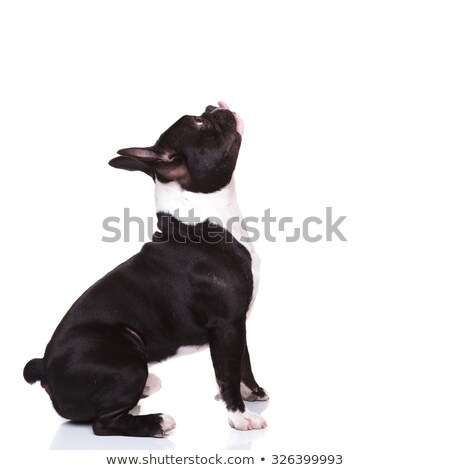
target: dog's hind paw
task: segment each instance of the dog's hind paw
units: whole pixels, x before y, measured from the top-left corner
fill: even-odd
[[[176,424],[174,418],[169,415],[165,414],[161,414],[161,420],[160,425],[163,431],[164,435],[165,435],[170,431],[176,428]]]
[[[120,410],[115,412],[107,413],[96,419],[93,424],[93,428],[94,434],[101,436],[124,436],[147,437],[152,437],[161,438],[166,437],[169,431],[173,430],[176,426],[174,419],[170,415],[159,413],[143,415],[132,415],[125,410]]]
[[[146,398],[155,393],[161,388],[161,380],[155,375],[151,373],[149,374],[148,375],[147,380],[142,393],[141,398]]]
[[[267,393],[263,388],[258,386],[257,388],[253,389],[253,390],[248,387],[242,382],[240,384],[240,392],[243,400],[251,402],[256,401],[265,401],[269,400],[269,397]]]
[[[228,418],[229,423],[231,427],[240,430],[252,430],[263,429],[267,427],[267,424],[263,417],[255,413],[246,410],[245,412],[230,412]]]

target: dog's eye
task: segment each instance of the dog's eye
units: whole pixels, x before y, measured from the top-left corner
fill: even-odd
[[[202,127],[204,125],[204,121],[203,118],[199,117],[195,117],[194,120],[197,126],[198,127]]]

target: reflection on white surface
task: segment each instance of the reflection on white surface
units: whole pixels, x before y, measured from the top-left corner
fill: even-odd
[[[65,422],[60,425],[55,434],[50,445],[50,450],[162,450],[171,451],[177,448],[177,442],[184,441],[185,445],[192,440],[192,433],[188,428],[174,431],[166,438],[146,438],[115,436],[100,437],[94,435],[90,424],[82,424],[70,422]],[[223,441],[212,441],[220,448],[226,450],[250,450],[254,441],[261,439],[265,436],[267,430],[249,431],[245,432],[227,428],[224,412],[222,416],[217,416],[217,425],[224,428],[220,434],[221,438],[226,437]],[[249,410],[260,414],[268,407],[268,402],[246,403]],[[141,412],[140,405],[132,410],[133,415]],[[201,434],[203,442],[207,443],[209,439]],[[191,413],[192,410],[187,409],[187,413]]]
[[[164,450],[168,451],[175,450],[177,446],[170,437],[166,438],[141,438],[116,436],[98,437],[93,434],[91,425],[67,422],[61,424],[56,433],[50,445],[50,450]],[[263,438],[266,432],[265,430],[245,432],[229,429],[227,441],[223,447],[224,450],[250,450],[254,441]]]
[[[60,425],[50,445],[50,450],[151,450],[175,450],[175,444],[168,438],[135,438],[116,436],[99,437],[94,435],[92,430],[92,426],[88,424],[79,424],[67,422]]]

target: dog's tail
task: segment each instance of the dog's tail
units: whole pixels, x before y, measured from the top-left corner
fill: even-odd
[[[24,368],[23,373],[24,378],[28,383],[32,384],[37,381],[41,381],[46,378],[45,367],[42,359],[35,358],[29,361]]]

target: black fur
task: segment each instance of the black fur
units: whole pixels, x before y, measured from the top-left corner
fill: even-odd
[[[24,368],[24,378],[29,384],[39,380],[49,395],[56,411],[67,419],[93,423],[94,433],[102,435],[164,436],[161,414],[133,416],[128,413],[140,399],[147,379],[147,363],[161,361],[175,354],[180,346],[209,344],[220,393],[230,411],[244,411],[244,404],[239,390],[241,379],[256,395],[264,392],[253,379],[246,342],[245,321],[252,295],[253,284],[250,253],[223,228],[207,221],[195,226],[185,225],[169,214],[158,213],[158,229],[152,242],[145,244],[140,252],[110,272],[92,286],[73,304],[56,329],[46,349],[44,359],[33,359]],[[130,170],[141,170],[162,181],[177,180],[185,188],[195,192],[209,192],[218,190],[229,182],[235,166],[241,138],[236,129],[234,116],[230,111],[212,107],[201,116],[205,123],[199,130],[193,116],[184,116],[161,136],[155,146],[144,149],[125,149],[110,163],[114,166]]]
[[[241,142],[241,136],[236,130],[236,121],[230,110],[210,106],[201,116],[184,116],[163,133],[154,146],[146,148],[136,148],[119,150],[120,157],[111,160],[110,164],[114,167],[133,171],[140,170],[161,181],[170,181],[176,179],[185,190],[200,193],[209,193],[217,191],[225,186],[230,182],[236,163]]]

